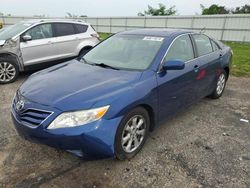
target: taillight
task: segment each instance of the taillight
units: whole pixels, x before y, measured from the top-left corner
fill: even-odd
[[[99,37],[98,33],[94,33],[92,34],[91,35],[91,36],[96,38],[99,39]]]

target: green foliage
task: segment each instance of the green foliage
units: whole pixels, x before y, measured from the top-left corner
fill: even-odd
[[[107,33],[98,33],[100,37],[101,40],[105,40],[106,39],[113,34]]]
[[[250,43],[245,43],[229,42],[225,42],[225,44],[231,47],[233,51],[233,63],[231,71],[231,74],[235,76],[243,76],[250,77],[250,58],[249,54],[250,50]]]
[[[177,13],[177,9],[176,11],[175,6],[171,6],[171,7],[167,9],[165,5],[160,3],[158,8],[153,8],[152,6],[148,5],[148,10],[144,11],[144,13],[138,13],[138,16],[144,16],[148,15],[153,16],[162,16],[175,15]]]
[[[245,5],[241,7],[237,7],[231,12],[234,14],[249,14],[250,12],[250,5],[246,5],[248,4]]]
[[[214,4],[207,8],[203,5],[202,4],[200,5],[202,10],[202,15],[206,15],[221,14],[228,14],[230,13],[230,9],[229,11],[225,6],[221,6]]]
[[[231,14],[229,13],[236,14],[246,14],[250,13],[250,5],[246,5],[239,7],[234,8],[236,9],[231,9],[224,7],[226,6],[221,6],[214,4],[209,7],[205,7],[205,6],[201,4],[200,6],[202,10],[202,15],[206,15],[221,14]]]

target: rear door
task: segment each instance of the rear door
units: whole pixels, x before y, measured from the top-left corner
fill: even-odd
[[[61,59],[71,57],[78,55],[76,51],[77,46],[79,42],[79,37],[73,24],[71,23],[53,23],[53,27],[55,31],[56,39],[55,43],[57,50],[58,56],[59,54]]]
[[[23,59],[25,65],[29,65],[44,62],[53,60],[57,58],[56,47],[54,44],[55,40],[53,31],[52,26],[50,23],[44,23],[46,24],[42,24],[35,26],[27,31],[23,34],[22,35],[20,41],[20,46]],[[30,35],[33,39],[29,41],[22,41],[22,36],[24,36],[25,35]]]
[[[169,70],[165,72],[164,71],[157,74],[158,87],[159,103],[159,116],[160,120],[162,120],[169,116],[174,114],[181,109],[189,105],[196,100],[195,84],[196,80],[197,73],[196,73],[195,69],[199,62],[195,57],[193,46],[189,35],[185,34],[176,38],[175,40],[169,48],[163,61],[164,62],[171,60],[179,60],[185,62],[185,68],[182,70]]]
[[[216,44],[213,44],[210,38],[205,35],[201,34],[194,34],[192,35],[196,50],[197,58],[199,61],[199,65],[197,69],[196,86],[197,84],[197,97],[202,98],[210,94],[214,88],[213,88],[216,77],[217,71],[221,70],[220,69],[220,65],[221,55],[220,48],[219,50],[218,45],[216,49]]]

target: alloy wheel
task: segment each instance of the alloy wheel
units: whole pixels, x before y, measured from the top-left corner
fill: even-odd
[[[216,91],[219,96],[223,91],[225,86],[226,79],[224,74],[221,74],[218,79],[217,84],[217,86]]]
[[[0,81],[4,82],[8,82],[12,80],[12,78],[13,80],[16,74],[16,69],[11,63],[5,62],[0,62]]]
[[[133,116],[126,124],[123,131],[122,136],[121,143],[122,147],[125,152],[130,153],[134,152],[135,150],[139,148],[139,147],[142,143],[145,137],[146,131],[146,122],[143,116],[139,115],[135,115],[137,116]]]

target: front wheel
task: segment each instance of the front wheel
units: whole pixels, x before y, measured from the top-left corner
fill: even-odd
[[[133,110],[126,115],[125,116],[122,120],[119,126],[116,134],[115,145],[115,152],[117,159],[122,160],[129,159],[133,157],[140,151],[144,144],[147,138],[149,130],[150,119],[149,118],[148,112],[143,108],[142,107],[138,107]]]
[[[216,86],[213,92],[209,97],[213,99],[217,99],[221,97],[224,91],[226,84],[227,79],[227,75],[225,71],[222,71],[218,77],[217,79]]]
[[[18,76],[19,72],[18,67],[15,61],[10,58],[0,58],[0,84],[5,84],[14,82]]]

